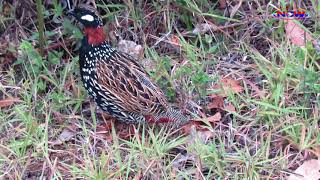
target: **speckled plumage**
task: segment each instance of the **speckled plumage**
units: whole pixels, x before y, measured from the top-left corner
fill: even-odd
[[[125,53],[119,52],[113,48],[105,40],[101,41],[104,37],[103,30],[101,32],[102,24],[101,19],[93,12],[88,11],[84,9],[77,9],[79,16],[75,15],[77,19],[82,19],[78,17],[87,13],[89,13],[96,19],[95,28],[90,21],[90,26],[86,26],[86,22],[81,21],[85,28],[85,35],[82,41],[79,58],[81,76],[84,86],[88,92],[88,93],[95,101],[99,107],[113,116],[118,120],[128,123],[138,123],[148,121],[156,122],[165,119],[182,124],[188,121],[188,118],[177,111],[169,107],[166,97],[157,85],[153,83],[149,76],[142,66],[132,57]]]

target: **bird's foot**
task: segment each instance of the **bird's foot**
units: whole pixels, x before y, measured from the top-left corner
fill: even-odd
[[[172,122],[172,120],[168,118],[161,118],[157,120],[153,117],[148,115],[145,116],[145,117],[148,123],[158,125],[164,123],[168,123]]]
[[[108,141],[112,141],[114,137],[113,138],[112,129],[114,126],[114,129],[118,138],[127,140],[134,136],[136,133],[136,129],[135,125],[131,124],[127,124],[117,120],[114,118],[107,115],[107,116],[102,115],[102,118],[104,121],[103,131],[106,132],[106,140]]]

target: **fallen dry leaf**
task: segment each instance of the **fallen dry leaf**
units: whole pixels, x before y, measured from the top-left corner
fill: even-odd
[[[65,128],[60,134],[58,138],[56,138],[58,139],[54,141],[50,144],[55,145],[59,145],[63,143],[64,142],[68,141],[75,136],[76,132],[77,131],[73,131],[68,128]]]
[[[315,46],[317,43],[308,32],[307,32],[297,24],[292,19],[288,19],[284,21],[286,22],[285,28],[286,32],[286,36],[293,44],[301,47],[305,47],[307,41],[312,41]]]
[[[219,112],[216,113],[216,114],[205,119],[208,120],[210,122],[215,122],[220,121],[221,117],[221,113]]]
[[[143,53],[143,47],[141,45],[137,45],[135,42],[126,40],[121,40],[118,44],[117,49],[122,52],[124,52],[134,57],[135,58],[140,59],[142,57]]]
[[[172,44],[178,46],[182,47],[181,46],[183,45],[181,45],[179,37],[175,35],[171,35],[173,36],[169,37],[169,39],[171,43]]]
[[[225,97],[226,97],[228,92],[235,93],[241,93],[243,91],[243,87],[241,86],[239,81],[233,79],[225,78],[223,79],[221,79],[220,84],[217,84],[213,86],[213,89],[217,90],[221,90],[223,91],[219,93],[220,96]]]
[[[224,85],[223,88],[228,88],[226,89],[230,88],[231,91],[235,93],[239,93],[243,91],[243,87],[240,85],[239,81],[238,81],[231,79],[222,79],[221,82]]]
[[[216,25],[207,23],[200,23],[202,24],[197,24],[193,31],[191,32],[194,34],[199,34],[197,33],[203,34],[211,30],[214,31],[215,31],[219,28]]]
[[[236,110],[234,106],[230,103],[226,105],[226,107],[225,105],[223,109],[228,111],[231,112],[235,112]]]
[[[219,0],[219,9],[225,9],[227,5],[227,4],[226,0]]]
[[[198,130],[197,130],[196,126],[191,126],[189,130],[188,128],[189,134],[188,132],[189,137],[187,138],[189,138],[187,142],[188,145],[192,145],[194,144],[196,140],[200,140],[200,142],[205,143],[211,138],[214,137],[213,131],[212,133],[211,131],[206,129]]]
[[[67,141],[71,139],[76,133],[75,131],[71,131],[71,130],[67,128],[65,129],[64,129],[62,133],[59,135],[59,139],[62,141]]]
[[[197,131],[197,136],[198,136],[200,141],[203,143],[207,143],[209,139],[214,137],[214,135],[211,131],[207,130],[208,131]]]
[[[195,120],[194,120],[190,121],[190,122],[186,124],[181,127],[182,131],[185,135],[190,135],[191,131],[193,128],[198,131],[208,131],[208,128],[207,127],[203,125],[203,122]]]
[[[23,101],[18,98],[10,98],[6,99],[0,100],[0,108],[3,107],[5,107],[13,105],[14,103],[23,102]]]
[[[265,96],[265,91],[264,90],[260,90],[255,84],[248,80],[244,78],[241,79],[243,79],[245,83],[249,84],[253,90],[257,93],[257,96],[258,94],[260,98],[266,97]]]
[[[207,108],[210,109],[220,109],[230,112],[235,112],[236,110],[236,108],[230,103],[229,102],[226,106],[224,103],[224,100],[225,98],[221,96],[213,94],[211,96],[212,98],[212,102],[207,105]]]
[[[207,105],[207,107],[208,109],[221,108],[224,106],[224,98],[220,96],[213,94],[211,95],[212,99],[212,102]]]
[[[295,173],[296,174],[292,174],[286,179],[289,180],[319,180],[320,178],[320,160],[313,159],[311,160],[305,161],[303,164],[294,171]]]

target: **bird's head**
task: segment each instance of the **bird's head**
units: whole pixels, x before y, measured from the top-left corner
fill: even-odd
[[[99,16],[94,9],[81,7],[78,7],[69,13],[69,14],[75,17],[77,21],[78,21],[86,28],[96,28],[101,27],[103,26],[103,22],[101,18]]]
[[[81,7],[81,6],[76,8],[68,14],[71,15],[75,17],[77,21],[79,21],[84,27],[84,33],[86,37],[85,37],[89,45],[98,45],[102,43],[106,40],[106,35],[103,28],[103,22],[101,18],[99,16],[94,8],[88,7]]]

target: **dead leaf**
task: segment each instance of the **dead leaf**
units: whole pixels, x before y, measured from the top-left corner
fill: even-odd
[[[311,160],[305,161],[303,164],[294,171],[295,173],[296,174],[292,174],[286,179],[289,180],[319,180],[320,178],[320,160],[313,159]]]
[[[200,140],[200,142],[205,143],[211,138],[214,137],[213,131],[212,133],[210,130],[205,129],[198,131],[200,130],[197,130],[196,126],[191,126],[189,130],[188,136],[189,135],[187,142],[188,145],[192,145],[194,144],[196,140]]]
[[[236,110],[236,108],[231,104],[233,103],[229,103],[226,105],[224,105],[224,100],[225,98],[221,96],[213,94],[211,95],[212,99],[213,102],[209,103],[207,106],[208,109],[220,109],[230,112],[235,112]]]
[[[219,112],[216,113],[216,114],[205,119],[210,122],[215,122],[220,121],[221,117],[221,113]]]
[[[228,111],[231,112],[236,112],[236,108],[230,103],[226,105],[226,107],[225,105],[223,109]]]
[[[24,102],[18,98],[10,98],[6,99],[0,100],[0,108],[3,107],[5,107],[13,105],[15,103],[17,103]]]
[[[76,132],[71,130],[67,128],[65,129],[64,129],[62,133],[59,135],[59,139],[62,141],[67,141],[71,139],[75,134]]]
[[[229,87],[231,91],[235,93],[239,93],[243,91],[243,87],[240,85],[239,81],[237,81],[233,79],[223,79],[222,78],[221,83],[223,83],[224,86],[222,87],[225,88],[225,87],[228,88],[224,90],[227,90]]]
[[[64,121],[65,116],[59,112],[57,111],[52,111],[53,116],[55,121],[59,123],[63,123]]]
[[[241,79],[243,79],[245,83],[249,84],[251,87],[259,96],[261,98],[265,97],[265,91],[264,90],[260,90],[255,84],[248,80],[244,78]]]
[[[8,2],[3,2],[5,3],[1,6],[3,6],[2,9],[2,14],[5,18],[6,17],[10,16],[10,12],[12,12],[12,8]]]
[[[137,59],[140,59],[142,57],[143,53],[143,47],[141,45],[137,45],[135,42],[126,40],[121,40],[118,44],[117,49],[122,52],[126,53],[132,56]]]
[[[216,25],[207,23],[200,23],[202,24],[197,24],[195,28],[192,32],[194,34],[199,34],[197,33],[203,34],[211,30],[211,31],[215,31],[219,28]]]
[[[301,47],[305,47],[307,41],[312,41],[315,46],[317,43],[308,32],[306,32],[302,27],[301,29],[300,25],[295,23],[294,20],[290,19],[285,20],[286,23],[285,28],[286,32],[286,36],[293,44]]]
[[[212,98],[212,102],[209,104],[207,106],[208,109],[221,108],[224,106],[224,98],[220,96],[216,95],[212,94],[214,95],[211,95]]]
[[[208,130],[209,131],[199,131],[199,135],[202,140],[204,140],[205,144],[209,139],[214,137],[214,133],[213,132]]]
[[[312,148],[311,149],[312,154],[313,153],[318,157],[320,157],[320,145],[318,145],[316,146]]]
[[[217,90],[221,90],[223,91],[218,94],[223,97],[227,97],[228,92],[234,93],[239,93],[243,92],[243,87],[241,86],[239,81],[233,79],[223,78],[225,79],[221,79],[220,84],[217,84],[213,86],[213,89]]]
[[[203,143],[207,143],[209,139],[214,137],[214,136],[213,132],[212,132],[208,130],[206,131],[197,131],[197,136],[198,136],[200,141]]]
[[[227,5],[227,4],[226,0],[219,0],[219,9],[225,9]]]
[[[63,143],[64,142],[68,141],[75,136],[76,132],[77,131],[74,131],[68,128],[65,128],[61,133],[58,138],[58,139],[52,142],[52,145],[59,145]]]
[[[193,128],[197,131],[208,131],[208,128],[202,124],[204,123],[199,120],[193,120],[191,121],[190,122],[186,124],[181,127],[183,134],[188,135],[190,135],[191,131]]]
[[[169,39],[171,43],[172,44],[180,47],[183,45],[181,45],[179,37],[175,35],[171,35],[173,36],[169,37]]]

